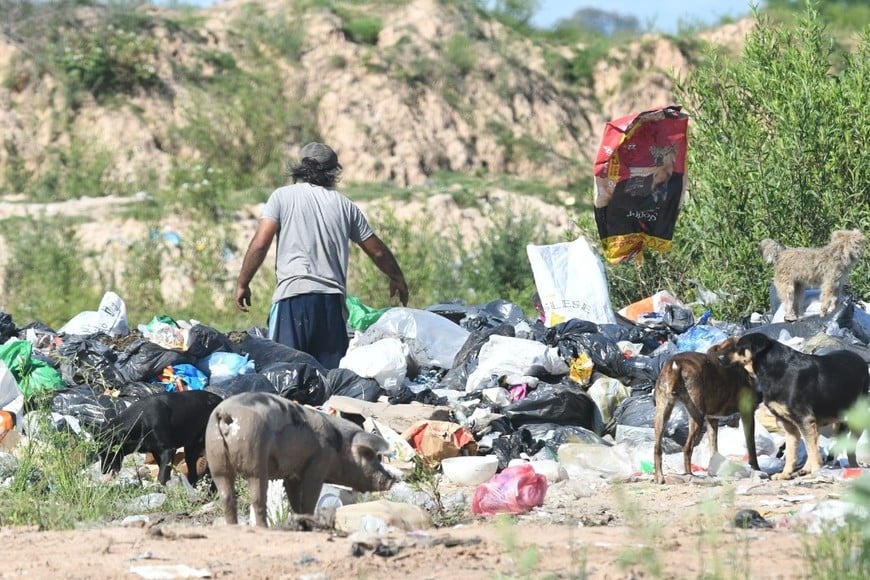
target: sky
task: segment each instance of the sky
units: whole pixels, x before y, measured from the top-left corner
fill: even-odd
[[[543,27],[551,26],[560,19],[569,17],[579,9],[590,7],[612,12],[635,16],[643,29],[648,26],[657,31],[674,34],[678,31],[679,22],[712,24],[718,22],[723,15],[734,19],[750,14],[750,0],[613,0],[609,2],[581,0],[539,0],[539,9],[532,21],[535,25]]]

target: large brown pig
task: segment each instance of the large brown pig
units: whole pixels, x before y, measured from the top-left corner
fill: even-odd
[[[236,524],[238,520],[235,475],[242,475],[248,482],[255,525],[267,527],[266,512],[267,488],[269,480],[282,478],[291,509],[297,514],[313,514],[324,482],[347,486],[358,491],[381,491],[389,488],[394,479],[380,463],[380,455],[387,451],[388,445],[383,438],[366,432],[350,421],[334,417],[271,393],[249,392],[229,397],[218,405],[211,414],[206,430],[206,458],[212,477],[221,497],[227,524]]]

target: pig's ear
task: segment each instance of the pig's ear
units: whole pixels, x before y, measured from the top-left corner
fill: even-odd
[[[352,446],[353,454],[364,459],[375,459],[379,454],[383,454],[388,450],[388,446],[385,441],[381,438],[366,432],[356,433],[353,439]]]

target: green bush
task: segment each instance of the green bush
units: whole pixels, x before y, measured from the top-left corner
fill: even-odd
[[[839,57],[816,12],[810,8],[796,27],[780,27],[759,16],[757,27],[749,34],[742,59],[730,62],[712,54],[678,86],[680,95],[691,115],[688,172],[693,182],[676,232],[674,255],[662,263],[672,284],[679,283],[688,272],[710,288],[726,287],[739,295],[718,314],[732,318],[766,306],[770,273],[757,248],[761,239],[771,237],[790,246],[819,246],[828,242],[833,229],[857,228],[870,233],[870,123],[870,100],[866,97],[870,72],[870,35],[865,34],[853,57],[842,57],[842,68],[834,70],[831,63]],[[860,296],[870,293],[867,260],[860,262],[850,279]]]
[[[405,274],[410,294],[409,306],[421,308],[437,303],[457,301],[469,304],[479,304],[502,298],[531,311],[530,297],[536,288],[525,248],[528,243],[540,244],[553,242],[534,213],[523,207],[498,206],[491,213],[492,227],[470,244],[462,239],[457,227],[452,231],[435,231],[429,220],[400,220],[386,207],[368,216],[375,230],[393,252]],[[361,251],[354,250],[348,284],[350,293],[360,297],[367,306],[380,307],[389,305],[388,281]]]
[[[459,34],[451,37],[446,43],[444,49],[446,59],[450,63],[457,73],[462,76],[466,75],[475,67],[477,60],[474,43],[467,35]]]
[[[7,219],[0,223],[7,248],[7,257],[3,270],[3,296],[0,310],[9,313],[19,326],[34,321],[40,321],[54,328],[59,328],[75,315],[82,311],[95,309],[103,293],[96,288],[94,277],[84,267],[85,253],[80,249],[73,225],[69,220],[42,217],[36,218]]]
[[[139,89],[152,89],[161,83],[155,67],[156,40],[109,25],[102,25],[89,31],[73,31],[61,36],[57,49],[56,62],[70,79],[72,83],[99,98],[121,93],[132,93]]]
[[[383,22],[380,17],[361,15],[350,15],[343,17],[344,21],[344,30],[347,36],[350,40],[359,44],[376,45],[377,43],[379,34],[383,27]]]

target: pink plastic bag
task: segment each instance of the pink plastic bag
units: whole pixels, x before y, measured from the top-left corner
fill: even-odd
[[[507,468],[476,488],[472,504],[472,512],[478,515],[493,515],[501,513],[519,514],[528,512],[531,508],[542,506],[547,489],[547,481],[546,476],[537,474],[531,464],[526,463]]]

